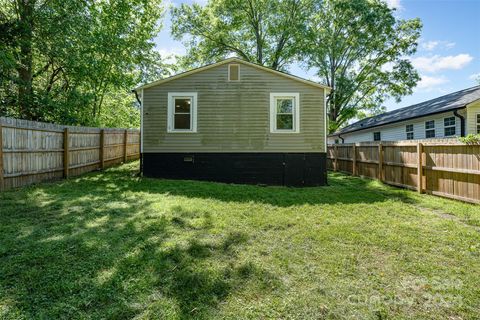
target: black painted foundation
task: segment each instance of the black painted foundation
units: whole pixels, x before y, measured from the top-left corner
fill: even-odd
[[[171,179],[202,180],[230,183],[298,186],[321,186],[327,184],[326,153],[143,153],[142,158],[143,176],[150,177]]]

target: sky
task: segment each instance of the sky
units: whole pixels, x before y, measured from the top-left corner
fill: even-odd
[[[407,106],[477,85],[476,78],[480,78],[480,6],[480,0],[387,0],[389,6],[396,9],[395,14],[402,19],[420,18],[423,23],[423,27],[417,53],[410,58],[420,75],[422,79],[416,86],[412,95],[403,97],[402,101],[398,103],[391,99],[384,103],[388,111]],[[164,22],[164,27],[155,40],[157,48],[162,55],[185,54],[185,49],[181,43],[172,39],[170,32],[170,17],[167,12]],[[303,69],[298,65],[292,65],[289,69],[289,73],[309,79],[315,79],[313,71]],[[182,3],[190,4],[194,1],[169,0],[168,4],[176,6]],[[204,4],[207,0],[196,0],[197,3]]]

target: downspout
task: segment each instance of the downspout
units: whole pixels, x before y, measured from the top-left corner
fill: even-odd
[[[142,102],[139,98],[138,93],[134,88],[132,91],[135,95],[135,97],[140,106],[140,112],[143,113],[143,107]],[[140,148],[140,175],[144,174],[143,173],[143,151],[141,147]],[[142,139],[142,127],[143,123],[141,123],[141,126],[140,131],[141,129],[140,135],[140,139]],[[142,145],[142,141],[140,141],[140,146]],[[143,116],[141,113],[141,117]]]
[[[461,115],[458,113],[458,109],[457,109],[453,111],[454,115],[460,119],[461,125],[461,137],[464,137],[465,135],[465,117]]]
[[[342,135],[338,134],[338,137],[341,139],[342,143],[343,145],[344,143],[344,138],[340,136]]]

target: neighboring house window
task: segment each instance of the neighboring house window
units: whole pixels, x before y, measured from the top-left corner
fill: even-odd
[[[335,144],[339,144],[339,139],[335,139]]]
[[[240,65],[238,64],[229,64],[228,67],[228,80],[231,81],[239,81],[240,79]]]
[[[408,124],[410,125],[406,125],[406,136],[407,140],[413,140],[414,138],[414,129],[413,124]]]
[[[196,126],[197,110],[197,92],[181,92],[179,93],[168,93],[168,132],[196,132],[197,124]]]
[[[299,116],[300,114],[299,93],[270,93],[270,126],[271,132],[280,133],[298,133],[300,130],[300,121]]]
[[[430,120],[425,122],[425,134],[426,138],[434,138],[435,136],[435,122],[434,120]]]
[[[480,113],[477,113],[476,116],[476,130],[477,134],[480,134]]]
[[[449,118],[444,118],[444,135],[447,136],[452,136],[456,134],[455,119],[456,121],[455,117],[447,117]]]
[[[381,132],[374,132],[373,135],[374,137],[374,141],[381,141]]]

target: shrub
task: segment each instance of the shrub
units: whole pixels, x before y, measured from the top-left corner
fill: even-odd
[[[459,140],[464,143],[469,144],[480,144],[480,134],[468,134],[467,136],[463,137],[459,137]]]

